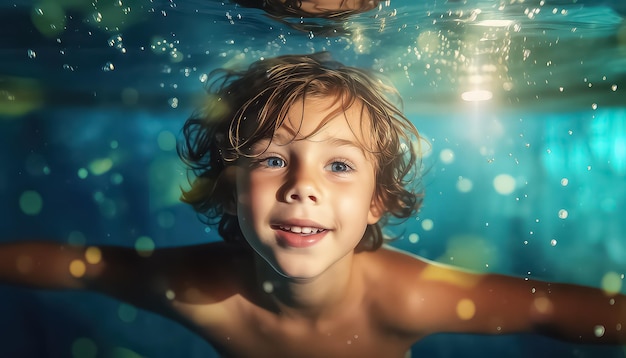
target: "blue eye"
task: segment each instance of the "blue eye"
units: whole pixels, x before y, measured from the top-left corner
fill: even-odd
[[[333,172],[347,172],[352,170],[352,168],[347,164],[343,162],[338,161],[334,161],[336,162],[332,162],[329,166],[329,169]]]
[[[285,161],[282,159],[278,157],[268,157],[270,158],[266,158],[265,160],[267,167],[274,168],[280,168],[285,167]]]

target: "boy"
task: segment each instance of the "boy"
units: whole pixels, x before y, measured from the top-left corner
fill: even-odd
[[[185,124],[181,156],[194,172],[196,180],[182,198],[219,227],[224,243],[146,251],[109,247],[76,247],[46,243],[17,243],[0,248],[0,279],[6,282],[45,288],[88,289],[98,291],[177,320],[209,341],[222,355],[241,357],[402,357],[417,340],[436,332],[496,333],[535,332],[576,342],[597,343],[623,343],[622,321],[626,316],[624,295],[579,286],[547,283],[497,275],[479,275],[443,266],[384,247],[381,227],[389,217],[408,218],[419,209],[421,194],[414,179],[416,129],[384,95],[395,91],[367,73],[329,60],[325,55],[286,56],[256,62],[245,72],[226,72],[214,81],[208,104]]]

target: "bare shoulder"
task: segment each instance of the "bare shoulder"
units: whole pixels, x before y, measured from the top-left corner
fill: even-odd
[[[542,293],[560,290],[567,292],[572,291],[564,286],[498,274],[471,272],[463,269],[434,262],[393,249],[386,248],[370,254],[367,265],[371,268],[366,275],[368,294],[373,312],[381,324],[401,334],[418,337],[437,332],[453,332],[496,333],[527,331],[529,327],[529,313],[537,310],[536,304],[542,305],[544,301],[535,301]]]
[[[366,277],[369,297],[376,317],[386,326],[400,334],[405,334],[418,337],[438,331],[444,330],[450,319],[458,319],[456,315],[457,307],[474,287],[485,278],[485,275],[470,272],[450,266],[440,264],[393,248],[385,247],[373,253],[367,254],[368,267]]]
[[[384,246],[374,252],[368,252],[359,254],[359,258],[363,261],[367,278],[378,281],[380,285],[389,285],[389,289],[396,287],[408,277],[414,277],[423,271],[430,263],[426,260],[418,256],[388,246]]]

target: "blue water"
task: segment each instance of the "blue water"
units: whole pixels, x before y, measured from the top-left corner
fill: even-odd
[[[402,93],[406,112],[424,136],[425,204],[418,217],[391,229],[400,237],[393,245],[434,260],[473,269],[602,287],[603,278],[623,275],[626,271],[626,81],[626,4],[622,1],[465,1],[393,1],[342,22],[314,19],[287,19],[291,24],[311,24],[304,32],[268,17],[261,11],[218,1],[98,1],[95,5],[69,0],[52,2],[4,1],[0,6],[0,201],[0,238],[4,241],[39,238],[77,243],[133,246],[139,238],[161,247],[219,240],[215,233],[202,225],[191,210],[178,202],[179,185],[185,185],[184,172],[173,147],[181,126],[201,97],[206,74],[217,67],[245,65],[256,59],[290,53],[330,51],[337,60],[378,71],[392,79]],[[0,357],[213,357],[211,346],[176,323],[109,298],[90,292],[48,292],[0,286]],[[580,346],[531,335],[488,337],[465,335],[436,335],[416,344],[412,352],[419,357],[624,357],[622,348]]]

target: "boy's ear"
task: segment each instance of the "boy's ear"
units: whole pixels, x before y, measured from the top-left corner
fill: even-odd
[[[368,224],[371,225],[376,224],[385,213],[385,208],[382,202],[382,200],[379,196],[375,194],[371,202],[368,214]]]

